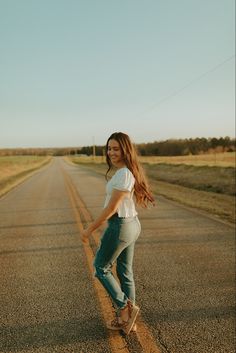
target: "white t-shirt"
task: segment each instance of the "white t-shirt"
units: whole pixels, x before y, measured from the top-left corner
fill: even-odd
[[[113,189],[121,190],[122,191],[129,191],[129,192],[123,199],[118,208],[117,212],[119,217],[133,217],[137,215],[133,198],[135,179],[131,171],[126,167],[119,169],[108,182],[106,186],[106,197],[104,207],[108,205]]]

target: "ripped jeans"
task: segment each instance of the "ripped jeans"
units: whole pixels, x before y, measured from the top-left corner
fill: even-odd
[[[140,223],[137,216],[129,218],[120,218],[116,215],[113,215],[108,221],[108,225],[101,239],[100,247],[98,249],[94,260],[95,274],[110,296],[116,308],[120,309],[126,306],[128,299],[130,299],[132,303],[135,303],[135,285],[133,275],[133,260],[135,243],[139,236],[141,231]],[[116,261],[117,265],[116,270],[120,285],[114,277],[111,270],[113,265]]]

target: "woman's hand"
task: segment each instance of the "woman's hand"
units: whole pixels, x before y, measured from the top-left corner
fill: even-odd
[[[89,236],[90,237],[92,232],[87,228],[88,229],[84,229],[81,233],[82,241],[85,245],[86,244],[88,243]]]

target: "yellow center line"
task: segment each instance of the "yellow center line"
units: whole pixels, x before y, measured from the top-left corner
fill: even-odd
[[[85,222],[90,222],[93,220],[91,215],[88,210],[84,202],[81,198],[76,188],[67,173],[63,170],[64,175],[68,192],[75,216],[78,228],[80,232],[83,230],[83,225],[81,220],[80,213],[83,215]],[[142,348],[144,353],[161,353],[160,349],[157,347],[156,342],[150,331],[139,314],[137,321],[138,326],[138,330],[136,333],[137,339]],[[114,318],[114,312],[111,307],[111,303],[109,297],[99,282],[93,280],[93,282],[100,304],[103,317],[106,322]],[[112,331],[108,330],[109,340],[113,353],[128,353],[127,344],[124,338],[120,335],[119,331]],[[94,274],[93,263],[94,255],[92,249],[89,244],[83,244],[84,250],[86,255],[89,268],[92,275]],[[98,245],[100,236],[99,232],[94,231],[92,235],[96,245]]]
[[[114,319],[114,314],[112,311],[109,298],[103,288],[98,281],[92,280],[93,284],[95,288],[100,305],[102,315],[105,322]],[[112,332],[108,330],[109,342],[113,353],[129,353],[126,342],[119,333],[117,330]],[[63,170],[66,183],[65,182],[66,186],[75,216],[76,222],[80,233],[83,229],[83,227],[79,213],[77,209],[76,197],[71,182],[68,177]],[[93,276],[94,271],[92,266],[93,262],[94,255],[90,246],[83,243],[84,250],[87,260],[88,266],[92,276]]]

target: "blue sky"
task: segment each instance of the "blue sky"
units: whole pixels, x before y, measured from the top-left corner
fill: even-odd
[[[234,30],[234,0],[118,0],[0,0],[0,147],[28,147],[79,146],[105,143],[110,134],[115,131],[127,132],[135,143],[157,141],[174,138],[234,136],[234,67],[235,63]]]

